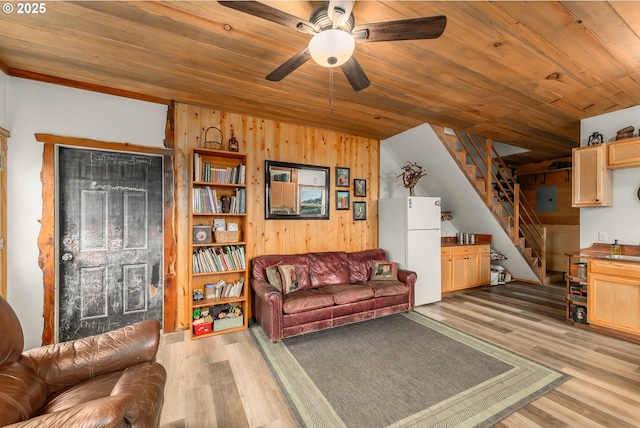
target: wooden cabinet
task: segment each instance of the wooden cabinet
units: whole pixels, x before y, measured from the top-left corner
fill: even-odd
[[[607,143],[607,166],[611,169],[620,169],[625,168],[640,167],[640,137],[636,138],[633,138]]]
[[[271,208],[283,209],[290,210],[291,213],[296,212],[296,183],[290,182],[284,182],[272,181],[270,185],[271,204]]]
[[[471,288],[490,283],[490,245],[464,245],[458,246],[442,247],[441,252],[442,292],[446,292]]]
[[[478,248],[479,272],[479,285],[485,285],[491,283],[491,262],[490,245],[480,245]]]
[[[573,189],[573,196],[572,207],[578,207],[601,206],[612,206],[613,202],[613,172],[607,168],[607,144],[597,145],[577,148],[573,149],[572,181]]]
[[[594,259],[589,261],[588,276],[588,299],[587,309],[588,319],[591,326],[598,326],[633,335],[640,335],[640,264],[619,261]]]
[[[441,247],[441,288],[442,292],[447,292],[452,290],[452,248],[450,247]]]
[[[189,261],[189,296],[191,316],[191,338],[199,338],[246,329],[248,325],[248,308],[249,284],[245,237],[247,232],[246,154],[218,150],[202,149],[193,149],[191,159],[191,185],[192,205],[189,221],[193,236],[190,248],[192,257]],[[223,307],[228,315],[216,321],[215,316]],[[225,230],[213,231],[214,223]]]

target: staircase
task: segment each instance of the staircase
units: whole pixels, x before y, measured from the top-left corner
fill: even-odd
[[[471,183],[475,190],[513,242],[516,247],[530,266],[542,284],[548,284],[545,259],[546,245],[546,229],[540,222],[534,210],[521,192],[511,170],[506,166],[493,147],[491,139],[457,131],[448,134],[444,128],[432,125],[434,131]]]

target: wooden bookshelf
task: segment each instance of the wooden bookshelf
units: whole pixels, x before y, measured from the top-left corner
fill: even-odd
[[[191,178],[190,183],[191,207],[189,219],[189,226],[192,231],[191,250],[192,257],[189,262],[190,326],[192,339],[228,333],[245,329],[248,325],[248,261],[246,256],[247,216],[247,191],[246,180],[247,154],[220,150],[197,148],[191,152]],[[226,315],[216,320],[219,311],[224,308]],[[222,225],[224,232],[216,234],[216,226]],[[237,224],[237,231],[228,229],[230,224]]]

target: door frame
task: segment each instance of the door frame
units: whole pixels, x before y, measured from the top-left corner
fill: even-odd
[[[35,134],[36,140],[44,144],[41,176],[43,208],[40,233],[38,239],[39,254],[38,263],[43,273],[44,301],[43,313],[44,323],[42,338],[42,344],[50,344],[54,342],[55,333],[55,301],[57,268],[55,222],[55,209],[57,201],[55,199],[55,146],[60,145],[91,149],[98,149],[125,152],[131,152],[162,155],[164,164],[163,168],[164,208],[163,226],[164,232],[164,259],[163,263],[164,283],[164,305],[163,324],[164,332],[174,332],[177,312],[175,266],[176,254],[176,243],[174,227],[174,151],[169,149],[141,146],[128,143],[108,142],[81,138],[60,136],[49,134]]]
[[[0,240],[0,296],[7,298],[7,211],[7,139],[11,136],[8,131],[0,127]]]

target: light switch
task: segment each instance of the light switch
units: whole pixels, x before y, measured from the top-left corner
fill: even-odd
[[[598,241],[601,242],[608,242],[607,233],[605,232],[598,232]]]

